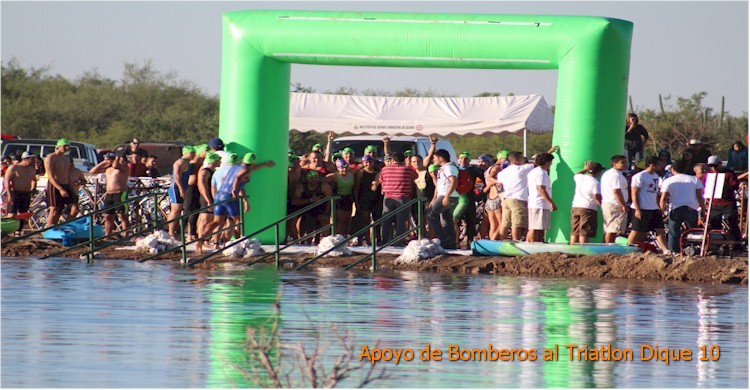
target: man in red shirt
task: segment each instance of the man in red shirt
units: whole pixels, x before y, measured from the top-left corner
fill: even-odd
[[[140,177],[147,176],[147,169],[146,165],[141,162],[140,155],[134,152],[129,155],[129,160],[130,160],[128,164],[129,172],[130,177]]]
[[[383,167],[379,175],[373,183],[373,191],[379,182],[382,186],[382,191],[384,195],[383,206],[383,215],[399,207],[415,196],[413,191],[414,181],[418,175],[412,168],[404,165],[405,155],[399,151],[391,155],[392,163],[391,165]],[[410,208],[405,208],[396,214],[396,235],[399,236],[405,232],[407,221],[410,215]],[[381,235],[384,243],[388,242],[393,238],[392,234],[393,230],[392,226],[394,219],[390,218],[382,223]]]

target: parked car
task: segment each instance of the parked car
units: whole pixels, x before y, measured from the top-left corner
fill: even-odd
[[[140,148],[145,150],[149,156],[157,157],[157,166],[162,175],[166,175],[171,174],[174,162],[182,156],[182,147],[189,144],[182,142],[175,142],[173,143],[141,143]],[[120,153],[124,149],[129,148],[130,144],[128,143],[123,143],[110,150],[116,153]],[[104,148],[101,152],[105,152]]]
[[[28,151],[43,158],[48,154],[53,153],[56,147],[57,140],[37,139],[6,139],[2,141],[2,149],[0,154],[3,156],[13,156]],[[87,172],[99,162],[96,147],[90,144],[76,141],[70,141],[70,155],[73,159],[75,167],[85,172]]]
[[[365,147],[369,145],[374,145],[378,148],[377,155],[380,159],[384,157],[384,153],[383,136],[369,135],[365,136],[354,136],[340,137],[333,140],[331,146],[331,152],[340,151],[347,147],[354,149],[357,160],[361,160]],[[389,148],[391,153],[398,152],[403,152],[410,150],[423,157],[426,157],[431,146],[429,137],[399,136],[391,137]],[[452,162],[457,162],[457,155],[451,143],[445,139],[439,139],[436,145],[436,150],[445,149],[449,152]]]

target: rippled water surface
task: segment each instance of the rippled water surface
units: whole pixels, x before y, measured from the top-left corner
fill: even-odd
[[[270,268],[243,268],[213,271],[181,269],[171,264],[107,260],[90,265],[74,260],[2,259],[2,387],[253,387],[239,371],[254,365],[246,360],[247,329],[265,333],[274,319],[279,321],[281,345],[313,347],[316,328],[321,344],[328,347],[322,358],[329,364],[344,351],[333,330],[348,331],[357,339],[352,345],[359,355],[363,346],[412,349],[416,356],[412,361],[384,362],[389,378],[370,387],[748,387],[748,291],[746,286],[727,286],[450,275],[409,272],[370,274],[327,269],[305,272],[277,272]],[[488,349],[490,343],[494,349],[536,349],[536,361],[448,361],[449,344],[464,349]],[[593,347],[607,345],[634,353],[633,361],[570,361],[566,345]],[[673,349],[689,349],[693,354],[692,361],[641,361],[642,344]],[[442,361],[420,361],[419,352],[427,344],[444,352]],[[700,361],[702,344],[718,353],[718,360]],[[544,349],[558,344],[558,361],[543,360]],[[363,374],[361,370],[342,384],[355,387]],[[280,298],[280,313],[273,308],[276,297]],[[277,359],[279,350],[273,350],[270,358]]]

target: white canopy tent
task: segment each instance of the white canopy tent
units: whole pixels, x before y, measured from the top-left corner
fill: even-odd
[[[499,96],[487,97],[391,97],[300,93],[292,92],[290,99],[290,129],[301,131],[331,131],[338,133],[397,135],[433,135],[445,136],[451,134],[524,133],[524,154],[527,150],[527,132],[541,133],[553,131],[554,116],[542,95]]]

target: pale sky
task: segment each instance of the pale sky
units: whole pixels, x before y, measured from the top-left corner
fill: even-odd
[[[686,97],[701,91],[709,92],[704,104],[718,111],[722,96],[726,97],[726,110],[736,116],[748,111],[748,2],[661,2],[639,1],[630,2],[500,1],[466,2],[441,1],[421,2],[320,2],[316,1],[300,2],[19,2],[3,0],[0,4],[1,30],[1,52],[3,64],[14,56],[23,67],[52,65],[52,73],[73,79],[94,68],[107,78],[121,80],[125,62],[141,63],[150,58],[159,71],[175,71],[181,79],[193,81],[208,94],[218,95],[220,82],[222,14],[230,11],[262,9],[515,14],[589,15],[624,19],[634,23],[630,70],[629,93],[637,110],[658,107],[658,94]],[[351,67],[292,65],[292,80],[321,92],[342,87],[396,91],[405,88],[428,90],[451,96],[470,96],[485,92],[525,94],[541,93],[550,104],[555,104],[557,71],[486,70]]]

